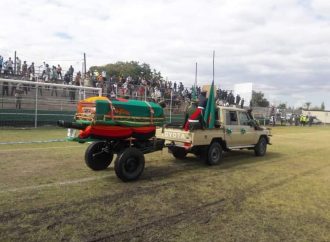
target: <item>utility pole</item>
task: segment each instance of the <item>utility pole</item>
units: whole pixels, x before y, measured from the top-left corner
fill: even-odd
[[[86,66],[86,53],[84,53],[84,73],[85,75],[87,71]]]
[[[16,75],[17,74],[16,71],[16,51],[15,49],[14,56],[14,74]]]

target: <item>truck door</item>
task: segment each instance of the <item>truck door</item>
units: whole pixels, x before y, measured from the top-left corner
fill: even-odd
[[[226,110],[225,131],[225,137],[227,144],[228,148],[229,147],[244,145],[240,142],[241,132],[239,128],[239,125],[237,111],[231,110]]]
[[[238,113],[240,129],[241,137],[240,135],[241,143],[244,145],[252,145],[256,144],[256,132],[253,126],[251,126],[249,121],[251,120],[247,113],[243,111],[238,111]]]

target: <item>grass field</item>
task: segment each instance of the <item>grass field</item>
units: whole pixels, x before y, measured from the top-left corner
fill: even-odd
[[[227,152],[221,166],[208,167],[192,155],[184,161],[177,161],[165,150],[146,155],[146,168],[139,181],[131,183],[122,183],[115,175],[112,164],[106,171],[94,172],[86,167],[83,159],[87,144],[61,142],[34,144],[0,145],[0,241],[24,240],[31,241],[57,241],[61,240],[84,241],[270,241],[330,241],[330,127],[275,127],[273,131],[273,145],[268,147],[266,157],[255,157],[252,151]],[[4,142],[58,139],[65,137],[67,131],[58,129],[18,130],[8,130],[0,129],[0,141]]]

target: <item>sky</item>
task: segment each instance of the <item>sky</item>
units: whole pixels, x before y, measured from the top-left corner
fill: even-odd
[[[187,86],[193,85],[195,77],[195,63],[198,62],[198,84],[210,84],[212,80],[212,54],[215,50],[215,84],[222,89],[233,89],[235,84],[251,82],[255,91],[261,91],[274,106],[284,102],[289,106],[299,107],[310,101],[312,106],[320,106],[324,101],[326,109],[330,111],[330,0],[210,0],[206,1],[178,0],[95,0],[91,1],[73,0],[37,0],[31,1],[9,0],[1,0],[0,14],[2,21],[0,35],[0,54],[6,58],[13,55],[15,49],[20,59],[40,64],[44,61],[50,64],[60,64],[66,69],[71,63],[77,70],[82,68],[83,52],[87,55],[87,67],[94,65],[102,65],[119,61],[133,61],[145,62],[162,73],[168,80],[182,82]]]

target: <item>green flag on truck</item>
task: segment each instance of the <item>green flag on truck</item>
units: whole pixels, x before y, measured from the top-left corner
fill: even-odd
[[[212,84],[210,90],[209,97],[207,103],[207,104],[204,115],[204,122],[206,123],[206,127],[209,128],[214,128],[215,122],[215,105],[214,88],[214,81],[212,81]]]

